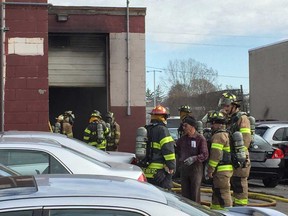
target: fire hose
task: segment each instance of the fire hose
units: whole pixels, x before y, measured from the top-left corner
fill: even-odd
[[[288,199],[283,197],[274,195],[266,194],[255,192],[249,192],[248,194],[248,198],[255,200],[260,200],[265,202],[259,203],[249,203],[248,206],[261,207],[277,206],[276,205],[278,200],[279,201],[287,203],[288,203]],[[179,184],[175,182],[173,182],[173,186],[172,191],[179,193],[181,192],[181,184]],[[204,193],[212,193],[212,189],[207,187],[201,187],[201,192]],[[210,206],[211,202],[207,201],[201,201],[201,204],[205,206]],[[231,192],[232,194],[232,191]]]

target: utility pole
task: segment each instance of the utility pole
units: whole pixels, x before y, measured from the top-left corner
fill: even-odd
[[[153,72],[153,76],[154,88],[154,107],[156,107],[156,72],[160,72],[160,73],[163,71],[159,70],[150,70],[152,71],[147,71],[147,73],[152,72]]]

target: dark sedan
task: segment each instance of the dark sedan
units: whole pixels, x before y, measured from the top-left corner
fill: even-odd
[[[249,178],[251,179],[255,178],[262,179],[263,183],[266,187],[276,187],[281,179],[285,176],[285,161],[283,152],[281,149],[273,147],[265,140],[263,138],[256,134],[254,138],[254,143],[251,145],[249,150],[251,163],[251,169]]]

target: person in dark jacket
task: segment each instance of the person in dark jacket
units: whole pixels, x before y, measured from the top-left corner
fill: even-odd
[[[154,108],[151,113],[151,119],[150,124],[145,126],[147,130],[147,136],[148,140],[147,145],[147,153],[146,155],[147,167],[142,167],[148,182],[154,185],[159,186],[166,189],[172,189],[172,176],[175,171],[176,165],[175,152],[174,147],[175,143],[166,126],[166,121],[169,115],[167,109],[159,105]]]
[[[98,110],[94,110],[91,115],[90,117],[89,124],[86,128],[84,132],[83,141],[101,150],[105,151],[106,149],[107,140],[106,139],[108,135],[110,132],[108,127],[106,127],[106,125],[104,121],[103,122],[101,114]]]
[[[199,203],[201,202],[200,197],[200,188],[202,180],[203,174],[203,163],[208,157],[208,151],[206,139],[200,134],[196,130],[196,122],[195,118],[188,116],[183,121],[183,128],[185,135],[178,139],[176,144],[177,148],[177,152],[179,157],[182,194],[183,196],[192,200]]]

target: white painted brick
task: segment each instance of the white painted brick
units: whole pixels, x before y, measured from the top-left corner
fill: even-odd
[[[8,54],[15,54],[23,56],[35,56],[39,55],[43,56],[44,54],[44,38],[20,38],[16,37],[18,38],[9,38],[8,41]]]

